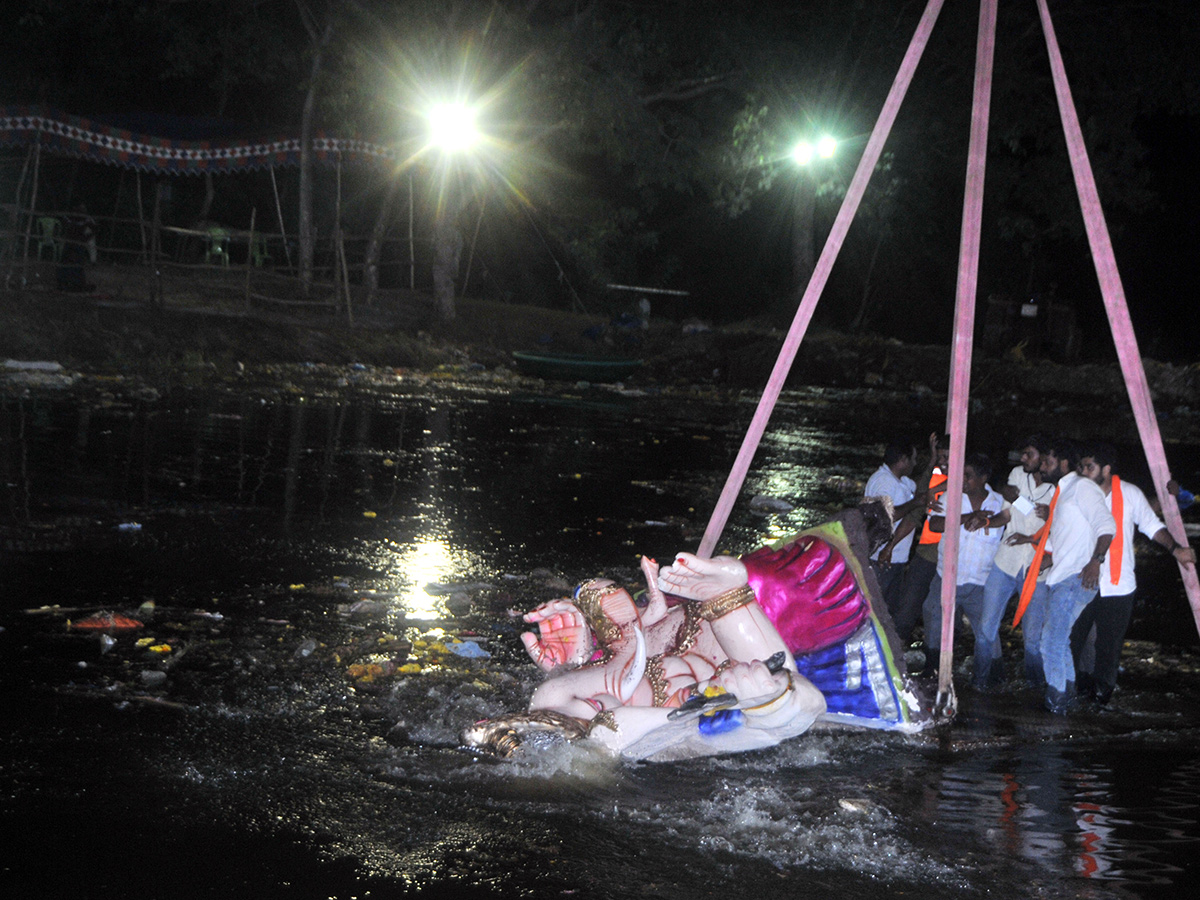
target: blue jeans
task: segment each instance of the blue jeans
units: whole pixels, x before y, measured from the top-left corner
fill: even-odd
[[[1046,592],[1045,619],[1041,631],[1040,650],[1048,689],[1064,694],[1075,679],[1075,671],[1070,642],[1072,628],[1083,610],[1097,594],[1097,588],[1084,588],[1078,575],[1072,575],[1063,581],[1049,587]]]
[[[957,585],[955,596],[956,610],[961,610],[967,617],[975,637],[975,666],[974,681],[977,686],[984,686],[981,675],[986,675],[990,667],[991,657],[987,657],[981,668],[981,648],[980,639],[982,616],[984,605],[984,586],[976,584]],[[935,574],[931,582],[923,607],[926,634],[925,643],[930,653],[936,655],[940,647],[941,635],[941,603],[942,577]]]
[[[1042,640],[1049,599],[1049,592],[1045,582],[1038,582],[1021,622],[1024,646],[1024,673],[1026,681],[1033,686],[1040,686],[1045,684],[1045,668],[1042,653]]]
[[[976,686],[982,688],[993,687],[1003,680],[1002,654],[999,636],[1000,627],[1010,599],[1022,586],[1026,571],[1023,567],[1016,575],[1009,575],[997,566],[993,566],[984,585],[983,604],[979,626],[976,632],[975,658]]]

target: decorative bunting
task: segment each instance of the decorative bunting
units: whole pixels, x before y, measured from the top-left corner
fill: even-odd
[[[23,146],[38,143],[48,152],[152,173],[190,175],[241,172],[273,167],[300,165],[300,142],[299,138],[281,138],[253,141],[242,139],[196,141],[175,140],[134,133],[89,120],[52,111],[21,107],[1,107],[0,112],[0,146]],[[313,140],[314,160],[331,165],[337,161],[379,163],[399,160],[399,149],[361,140],[337,138],[318,133]]]

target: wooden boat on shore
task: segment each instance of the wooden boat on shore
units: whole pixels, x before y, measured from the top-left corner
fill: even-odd
[[[601,357],[571,354],[546,355],[514,351],[513,356],[519,371],[524,375],[552,380],[602,382],[615,382],[629,376],[645,363],[640,359]]]

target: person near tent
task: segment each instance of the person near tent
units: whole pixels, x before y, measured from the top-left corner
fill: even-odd
[[[882,465],[870,476],[864,491],[864,498],[887,497],[892,505],[893,537],[871,555],[870,562],[878,580],[884,601],[890,610],[894,607],[904,568],[908,560],[917,524],[908,514],[925,507],[925,492],[917,494],[915,481],[911,477],[916,465],[917,451],[913,443],[894,440],[886,445]]]
[[[937,572],[939,543],[942,533],[933,531],[928,522],[932,516],[941,513],[940,499],[944,492],[947,479],[950,440],[948,435],[930,434],[930,469],[917,480],[917,484],[927,484],[926,509],[916,509],[910,514],[919,519],[919,533],[910,553],[894,607],[889,609],[900,641],[906,645],[911,641],[914,628],[921,619],[923,604],[931,582]]]
[[[1070,642],[1072,628],[1084,608],[1098,594],[1100,567],[1117,529],[1100,485],[1078,473],[1079,459],[1092,454],[1073,441],[1057,439],[1042,461],[1043,479],[1057,485],[1049,507],[1037,507],[1047,513],[1047,526],[1039,542],[1031,569],[1039,569],[1047,556],[1052,557],[1048,578],[1034,589],[1023,615],[1027,674],[1040,667],[1045,683],[1045,706],[1052,712],[1065,715],[1074,706],[1075,672]]]
[[[1039,435],[1032,435],[1021,441],[1020,462],[1009,473],[1007,482],[1000,492],[1005,501],[1001,514],[993,518],[993,524],[1004,527],[1002,538],[984,588],[983,609],[976,637],[976,667],[980,674],[974,685],[981,690],[992,690],[1003,682],[1004,674],[999,633],[1002,620],[1010,600],[1021,587],[1034,557],[1036,536],[1046,522],[1036,514],[1037,504],[1048,505],[1054,492],[1054,484],[1044,480],[1041,471],[1042,457],[1049,449],[1046,439]],[[1047,573],[1041,573],[1038,580],[1044,581]],[[986,663],[987,671],[978,668]]]
[[[1116,533],[1101,567],[1099,593],[1082,611],[1072,631],[1072,654],[1076,670],[1076,690],[1079,697],[1103,705],[1108,702],[1116,686],[1120,653],[1133,609],[1136,585],[1133,537],[1136,530],[1167,549],[1181,565],[1196,565],[1195,549],[1177,544],[1141,489],[1121,479],[1116,472],[1118,465],[1116,449],[1106,443],[1095,443],[1080,464],[1081,474],[1099,484],[1105,494],[1106,505],[1114,517]],[[1085,658],[1084,651],[1094,628],[1095,637],[1090,660]],[[1167,487],[1177,489],[1177,485],[1170,483]]]
[[[84,202],[79,202],[65,218],[64,231],[64,248],[61,262],[56,271],[57,286],[60,290],[83,291],[93,290],[93,286],[87,283],[84,271],[85,263],[95,262],[95,222],[88,213]]]
[[[1002,496],[987,484],[991,474],[991,462],[984,454],[970,454],[964,462],[955,597],[956,606],[965,613],[976,635],[975,668],[974,680],[977,687],[990,668],[990,657],[980,653],[979,640],[984,588],[1003,534],[1003,528],[992,523],[992,518],[1000,514],[1004,502]],[[927,651],[924,675],[934,675],[940,648],[941,597],[945,558],[945,543],[940,541],[936,574],[932,580],[924,604],[923,614],[925,625]],[[930,518],[930,529],[940,533],[945,529],[945,515],[937,515]]]

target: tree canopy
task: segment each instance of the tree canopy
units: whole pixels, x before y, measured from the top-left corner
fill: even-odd
[[[786,310],[794,295],[798,194],[809,189],[813,241],[823,238],[924,6],[907,0],[835,0],[742,4],[719,0],[525,0],[521,2],[387,0],[182,0],[149,4],[128,0],[28,0],[0,39],[0,89],[7,102],[40,102],[86,116],[141,111],[225,116],[248,131],[300,129],[308,107],[312,127],[401,143],[433,206],[446,200],[447,183],[424,144],[422,108],[436,98],[453,96],[480,104],[481,127],[492,138],[472,166],[455,174],[456,211],[482,222],[495,276],[542,266],[586,296],[611,280],[692,290],[692,312],[724,320]],[[1096,173],[1132,299],[1164,288],[1165,269],[1181,281],[1194,274],[1182,258],[1152,262],[1151,234],[1181,247],[1196,196],[1172,155],[1193,132],[1200,103],[1193,53],[1200,14],[1190,0],[1062,0],[1051,6]],[[947,3],[818,314],[818,322],[932,339],[948,336],[968,130],[977,8]],[[1055,292],[1084,307],[1096,298],[1034,3],[1002,3],[991,126],[981,293]],[[838,138],[838,155],[813,175],[799,176],[787,153],[799,137],[820,131]],[[545,302],[566,302],[549,290]]]

